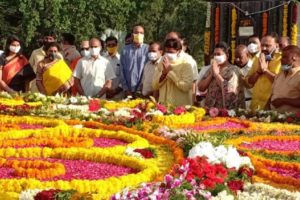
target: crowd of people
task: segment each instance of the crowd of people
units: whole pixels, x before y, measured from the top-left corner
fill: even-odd
[[[300,47],[290,45],[289,38],[285,37],[279,38],[274,34],[267,35],[262,38],[254,35],[249,37],[247,44],[240,44],[234,51],[234,63],[231,63],[231,51],[226,43],[222,42],[216,44],[209,65],[205,66],[198,72],[197,62],[188,53],[188,47],[185,39],[177,32],[171,32],[167,34],[163,43],[155,41],[148,44],[144,44],[144,27],[137,25],[132,28],[132,33],[126,37],[123,49],[119,49],[120,44],[117,38],[113,36],[107,37],[105,41],[101,41],[97,38],[92,38],[81,42],[79,52],[76,48],[74,35],[67,33],[62,34],[62,41],[58,44],[53,33],[46,33],[43,38],[43,43],[41,47],[33,51],[29,59],[22,55],[22,44],[19,38],[15,36],[11,36],[7,39],[6,46],[0,58],[0,89],[9,93],[24,92],[38,92],[48,95],[54,95],[58,93],[64,93],[70,95],[81,95],[116,100],[120,100],[129,96],[144,98],[154,97],[159,102],[176,106],[183,105],[199,105],[207,107],[213,107],[230,109],[249,108],[253,111],[267,109],[276,110],[282,112],[295,112],[300,111]]]

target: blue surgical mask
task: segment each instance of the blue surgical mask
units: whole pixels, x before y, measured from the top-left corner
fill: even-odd
[[[282,66],[281,64],[281,67],[282,71],[287,72],[291,70],[292,66],[292,65],[283,64]]]
[[[268,62],[272,60],[272,55],[275,50],[275,49],[271,51],[270,54],[266,55],[265,54],[265,58],[266,62]]]

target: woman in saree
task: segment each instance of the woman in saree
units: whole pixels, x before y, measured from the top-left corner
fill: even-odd
[[[45,48],[46,54],[45,59],[38,63],[37,69],[37,73],[36,82],[38,89],[42,94],[49,95],[54,95],[58,93],[63,93],[68,91],[73,84],[72,70],[68,66],[63,59],[59,59],[57,55],[60,49],[57,43],[53,42],[48,44]]]
[[[223,42],[216,44],[213,55],[215,55],[211,61],[211,65],[201,81],[200,81],[198,85],[199,91],[203,92],[207,90],[207,94],[205,100],[205,106],[209,108],[213,107],[220,108],[232,109],[243,108],[245,107],[244,94],[244,90],[241,79],[241,76],[237,67],[229,63],[229,48],[227,44]]]
[[[11,36],[7,38],[4,54],[1,55],[0,60],[0,84],[1,90],[11,93],[20,92],[24,92],[28,91],[30,81],[35,78],[35,74],[26,57],[21,54],[21,42],[19,38],[15,36]]]

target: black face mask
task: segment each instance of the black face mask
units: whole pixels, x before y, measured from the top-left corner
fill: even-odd
[[[53,61],[53,60],[57,58],[57,57],[56,53],[50,53],[48,56],[49,60]]]

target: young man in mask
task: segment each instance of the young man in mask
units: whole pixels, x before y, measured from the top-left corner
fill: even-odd
[[[109,61],[105,58],[100,55],[101,47],[100,39],[94,38],[90,40],[90,49],[91,55],[87,57],[80,59],[77,65],[73,74],[78,92],[81,95],[92,97],[106,98],[106,93],[111,87],[112,81],[115,77],[115,74],[111,65]]]
[[[46,46],[51,43],[56,41],[55,34],[52,32],[47,32],[44,34],[43,41],[43,46],[33,51],[30,57],[29,62],[33,69],[36,74],[36,72],[38,63],[44,59],[46,55],[45,46]],[[33,92],[38,92],[38,88],[36,86],[36,80],[34,79],[30,84],[30,91]],[[59,59],[63,59],[63,57],[61,53],[59,52],[58,51],[57,56]]]
[[[157,67],[159,62],[161,61],[162,51],[163,50],[160,43],[157,42],[153,42],[149,44],[149,49],[148,58],[149,60],[146,65],[144,69],[142,85],[142,92],[143,96],[147,98],[151,96],[155,97],[157,100],[158,96],[158,91],[154,91],[152,84],[155,68]]]
[[[120,100],[122,99],[124,95],[122,91],[120,79],[120,56],[118,52],[118,40],[116,37],[112,36],[111,36],[107,38],[105,42],[106,43],[107,55],[106,57],[110,62],[116,76],[117,77],[112,80],[112,88],[106,93],[107,98],[114,100]]]
[[[252,58],[253,59],[257,59],[259,57],[261,50],[261,43],[259,37],[257,35],[253,35],[248,38],[248,45],[247,47],[250,54]]]
[[[283,49],[282,54],[281,67],[281,71],[275,79],[273,85],[271,101],[271,109],[276,110],[280,112],[300,112],[300,48],[296,46],[290,45]]]
[[[123,49],[121,53],[120,62],[121,79],[122,87],[125,93],[125,96],[136,96],[136,93],[142,88],[140,88],[142,80],[143,72],[145,64],[148,60],[147,56],[148,52],[148,45],[144,43],[144,29],[141,25],[137,25],[133,27],[132,36],[133,40],[131,44],[126,45]]]
[[[281,64],[281,54],[276,52],[277,46],[276,39],[273,35],[268,35],[263,37],[261,43],[262,48],[262,52],[257,60],[254,60],[253,65],[246,78],[248,83],[253,89],[252,99],[250,107],[252,111],[267,109],[269,107],[268,102],[271,95],[272,90],[272,86],[275,76],[279,73]]]
[[[74,72],[75,69],[77,64],[81,58],[85,57],[89,57],[90,55],[89,40],[84,40],[81,42],[80,49],[80,57],[77,58],[72,61],[70,65],[71,70]],[[71,92],[72,96],[76,96],[78,94],[78,90],[75,84],[74,84],[71,89]]]

